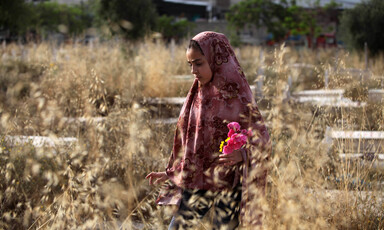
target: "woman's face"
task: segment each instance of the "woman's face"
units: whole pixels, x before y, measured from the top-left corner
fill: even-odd
[[[191,72],[194,76],[194,77],[198,79],[200,85],[204,85],[209,82],[211,81],[213,75],[208,62],[204,55],[198,50],[194,48],[188,48],[186,54],[187,62],[188,62],[191,68]]]

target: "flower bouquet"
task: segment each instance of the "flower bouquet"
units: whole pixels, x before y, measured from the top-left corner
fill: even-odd
[[[228,134],[228,138],[224,141],[221,142],[220,148],[220,152],[224,153],[225,154],[229,154],[233,152],[235,150],[237,150],[244,146],[247,142],[248,136],[252,136],[252,132],[245,129],[241,129],[241,126],[236,122],[232,122],[227,125],[227,126],[229,130]],[[225,146],[223,144],[227,143]]]

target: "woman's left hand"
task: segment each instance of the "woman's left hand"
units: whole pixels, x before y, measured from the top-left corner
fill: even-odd
[[[222,164],[230,166],[235,165],[243,161],[243,159],[242,155],[241,150],[235,150],[231,153],[227,154],[221,154],[220,153],[218,162]]]

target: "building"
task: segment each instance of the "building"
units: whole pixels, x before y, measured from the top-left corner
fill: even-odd
[[[231,6],[238,3],[243,0],[153,0],[158,4],[162,4],[162,3],[171,5],[172,4],[179,7],[183,8],[182,4],[187,7],[192,7],[197,5],[206,7],[207,15],[208,19],[219,19],[217,20],[224,19],[225,13],[229,10]],[[362,2],[364,0],[319,0],[318,2],[320,6],[324,6],[328,4],[332,1],[340,5],[340,9],[353,8],[357,4]],[[297,0],[297,4],[307,8],[311,8],[315,6],[315,0]],[[277,1],[279,0],[274,0]]]
[[[195,22],[196,26],[193,33],[197,33],[201,31],[212,30],[224,33],[228,33],[227,23],[225,20],[225,15],[229,10],[231,6],[242,1],[243,0],[154,0],[160,15],[164,14],[173,16],[177,18],[184,18],[189,20]],[[326,28],[324,32],[327,36],[336,34],[338,25],[337,16],[342,10],[353,7],[357,4],[362,2],[364,0],[333,0],[333,1],[339,5],[336,16],[335,14],[329,15],[319,15],[318,20],[319,24],[322,28]],[[264,43],[267,39],[268,35],[265,28],[257,28],[253,26],[249,27],[247,27],[237,32],[240,39],[243,43],[259,44]],[[317,1],[313,0],[297,0],[297,4],[309,10],[316,8],[315,2],[321,7],[331,3],[332,0],[322,0]],[[293,39],[289,42],[301,45],[305,43],[309,46],[311,46],[311,42],[307,42],[303,37],[297,42]]]
[[[195,27],[191,33],[195,34],[202,31],[212,30],[228,34],[227,23],[225,19],[225,14],[229,11],[230,7],[242,1],[243,0],[152,0],[156,7],[159,15],[166,15],[175,17],[177,21],[178,19],[186,19],[195,23]],[[247,27],[236,32],[242,42],[253,44],[263,44],[267,39],[268,35],[265,28],[257,28],[253,26]],[[315,2],[318,2],[319,6],[324,6],[332,1],[339,4],[338,12],[353,7],[357,4],[362,2],[365,0],[297,0],[297,4],[309,10],[316,8]],[[337,17],[326,15],[320,15],[320,20],[318,20],[323,28],[335,28],[332,30],[327,29],[325,36],[336,34],[338,24]],[[87,2],[89,0],[50,0],[63,4],[79,4]],[[50,1],[48,0],[26,0],[32,2]],[[295,37],[290,43],[295,43]],[[299,43],[298,44],[303,43],[303,37]],[[280,0],[272,0],[276,2]]]
[[[35,2],[35,3],[47,1],[57,2],[61,4],[81,4],[82,2],[86,2],[89,0],[25,0],[28,2]]]

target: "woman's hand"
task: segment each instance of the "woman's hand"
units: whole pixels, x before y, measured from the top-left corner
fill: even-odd
[[[241,150],[235,150],[231,153],[227,154],[221,154],[220,153],[218,162],[225,165],[230,166],[235,165],[243,161],[243,158]]]
[[[165,173],[167,172],[152,172],[150,173],[144,178],[149,179],[149,184],[151,185],[155,185],[163,182],[167,180],[168,178],[167,174]],[[153,180],[153,179],[155,179],[154,183]]]

